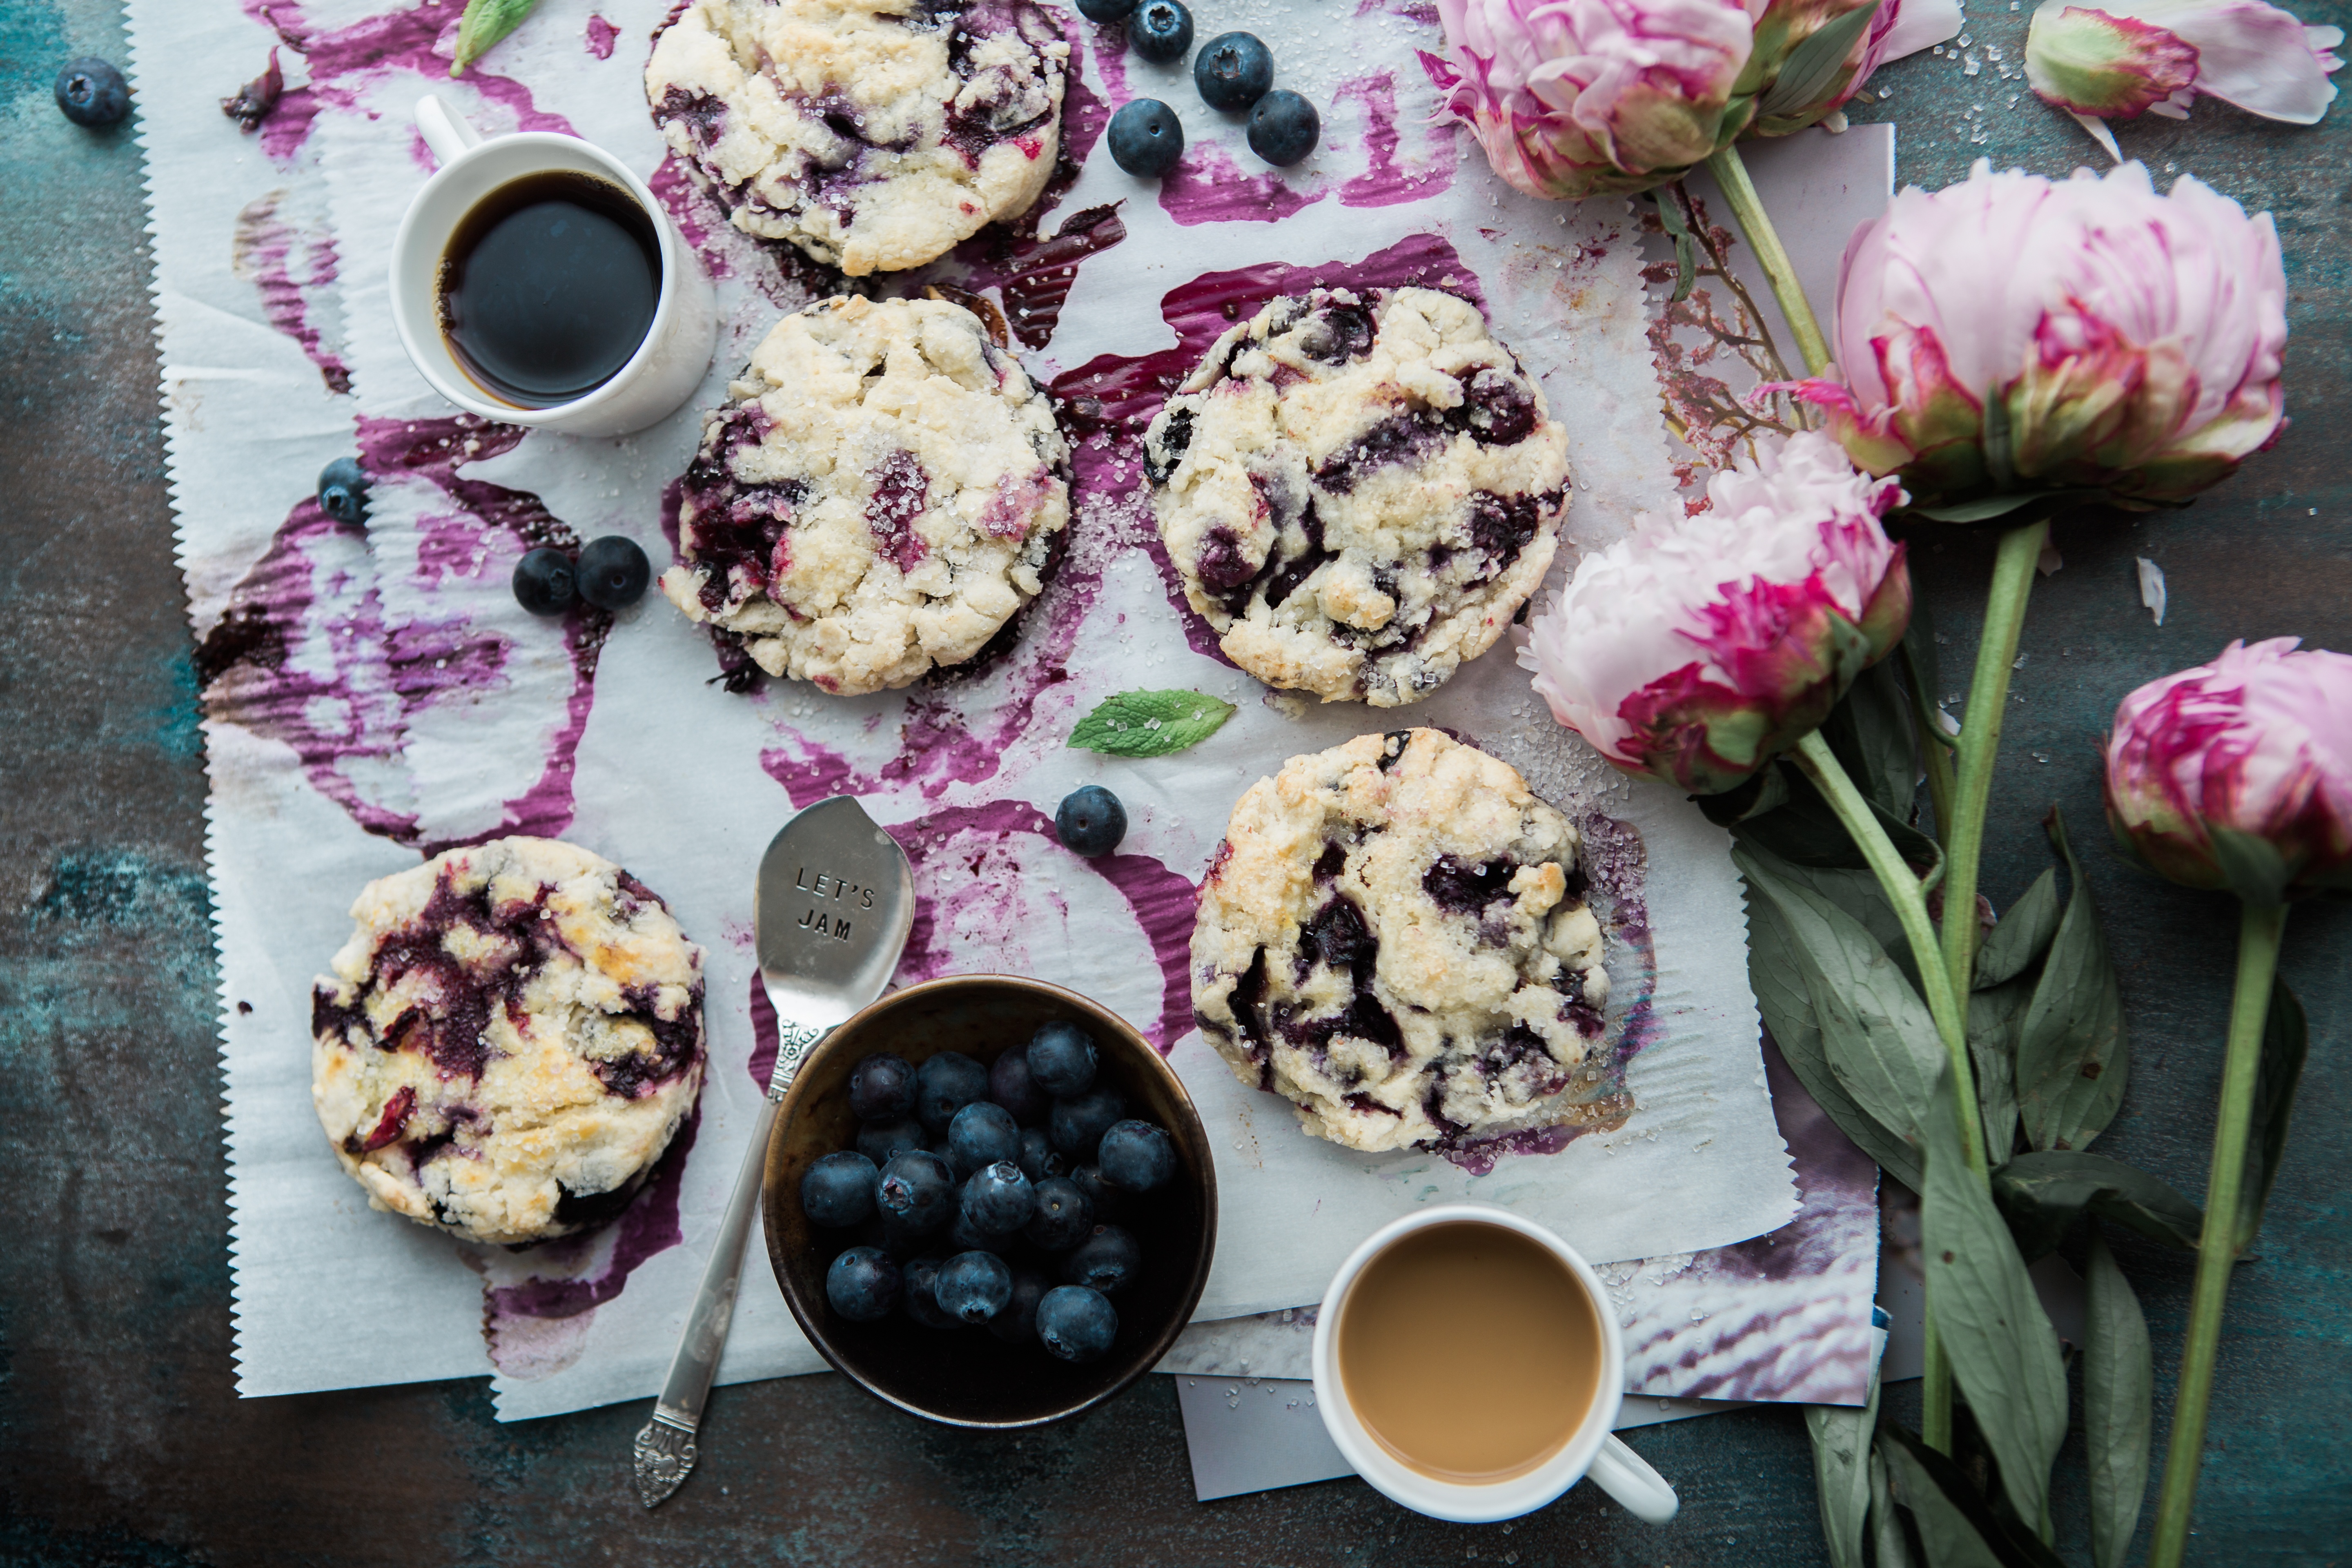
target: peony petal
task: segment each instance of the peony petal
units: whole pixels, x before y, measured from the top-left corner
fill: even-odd
[[[2198,48],[2167,28],[2149,22],[2067,4],[2065,0],[2046,0],[2032,19],[2024,56],[2028,82],[2044,101],[2071,113],[2107,118],[2133,118],[2198,81]]]
[[[1955,38],[1963,26],[1963,16],[1958,0],[1901,0],[1900,9],[1884,44],[1882,63],[1899,58]]]
[[[2125,161],[2113,131],[2105,120],[2083,114],[2070,112],[2070,117],[2098,142],[2116,163],[2119,164]]]
[[[2311,124],[2320,121],[2337,91],[2327,77],[2342,64],[2329,52],[2341,38],[2326,40],[2311,36],[2335,30],[2308,28],[2292,14],[2259,0],[2101,0],[2105,10],[2163,26],[2194,47],[2200,55],[2195,90],[2224,100],[2258,115],[2292,123]]]

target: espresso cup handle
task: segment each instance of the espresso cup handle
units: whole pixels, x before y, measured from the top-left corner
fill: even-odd
[[[1673,1521],[1679,1508],[1678,1497],[1671,1484],[1619,1438],[1612,1435],[1606,1436],[1588,1467],[1587,1477],[1641,1521],[1660,1526]]]
[[[482,142],[483,137],[469,122],[436,95],[427,93],[418,100],[415,111],[415,125],[438,164],[446,165]]]

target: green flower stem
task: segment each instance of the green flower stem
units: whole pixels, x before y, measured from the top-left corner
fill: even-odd
[[[1924,1315],[1925,1337],[1923,1365],[1921,1440],[1935,1451],[1948,1455],[1952,1449],[1954,1415],[1954,1378],[1950,1362],[1937,1328],[1931,1310]]]
[[[1734,217],[1765,272],[1810,374],[1822,375],[1832,360],[1824,337],[1787,254],[1752,183],[1735,142],[1727,144],[1704,161],[1727,199]]]
[[[2166,1463],[2148,1561],[2149,1568],[2179,1568],[2185,1549],[2200,1469],[2226,1294],[2238,1251],[2238,1215],[2263,1041],[2286,912],[2285,906],[2247,904],[2242,910],[2236,984],[2231,1004],[2221,1094],[2213,1144],[2189,1317]]]
[[[1953,814],[1943,836],[1947,852],[1943,893],[1942,950],[1955,1005],[1964,1008],[1977,950],[1976,901],[1986,814],[2016,651],[2037,562],[2049,536],[2047,518],[2004,532],[1999,545],[1974,672],[1962,721]]]

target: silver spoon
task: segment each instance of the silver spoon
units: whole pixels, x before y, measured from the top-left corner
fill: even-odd
[[[910,868],[898,844],[873,823],[856,799],[837,795],[800,812],[772,841],[759,867],[755,908],[756,948],[764,988],[778,1018],[778,1049],[772,1078],[664,1390],[650,1419],[635,1439],[635,1484],[646,1509],[656,1507],[682,1484],[697,1461],[696,1434],[730,1329],[747,1239],[759,1202],[766,1152],[782,1100],[809,1052],[839,1025],[880,996],[896,969],[910,931],[915,905]]]

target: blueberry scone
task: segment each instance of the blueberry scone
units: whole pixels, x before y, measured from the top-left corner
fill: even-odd
[[[622,868],[568,843],[520,836],[454,850],[365,887],[352,910],[358,928],[313,989],[313,1100],[340,1163],[367,1191],[371,1204],[476,1241],[511,1245],[559,1237],[609,1217],[627,1203],[697,1098],[703,1074],[701,949],[687,939],[661,900]]]
[[[1224,333],[1149,426],[1144,457],[1161,535],[1192,606],[1219,633],[1225,656],[1269,685],[1388,707],[1419,700],[1493,644],[1545,576],[1569,497],[1565,429],[1548,418],[1542,394],[1468,301],[1433,289],[1410,288],[1284,297]]]
[[[919,266],[936,258],[990,222],[1024,214],[1039,197],[1055,162],[1069,50],[1050,14],[1034,0],[694,0],[662,31],[646,70],[647,98],[671,147],[731,211],[731,222],[751,235],[786,241],[853,277]]]
[[[1414,728],[1295,758],[1242,795],[1201,892],[1191,954],[1196,1021],[1243,1083],[1286,1096],[1307,1132],[1363,1151],[1453,1142],[1562,1121],[1601,1028],[1608,991],[1600,926],[1583,901],[1579,835],[1562,813],[1532,795],[1510,765],[1433,730]]]
[[[1045,397],[969,310],[946,301],[835,298],[783,319],[762,341],[727,405],[707,416],[700,449],[681,487],[678,562],[660,580],[665,595],[689,617],[737,639],[761,668],[847,696],[906,686],[932,668],[970,660],[1041,588],[1068,521],[1067,450]]]

